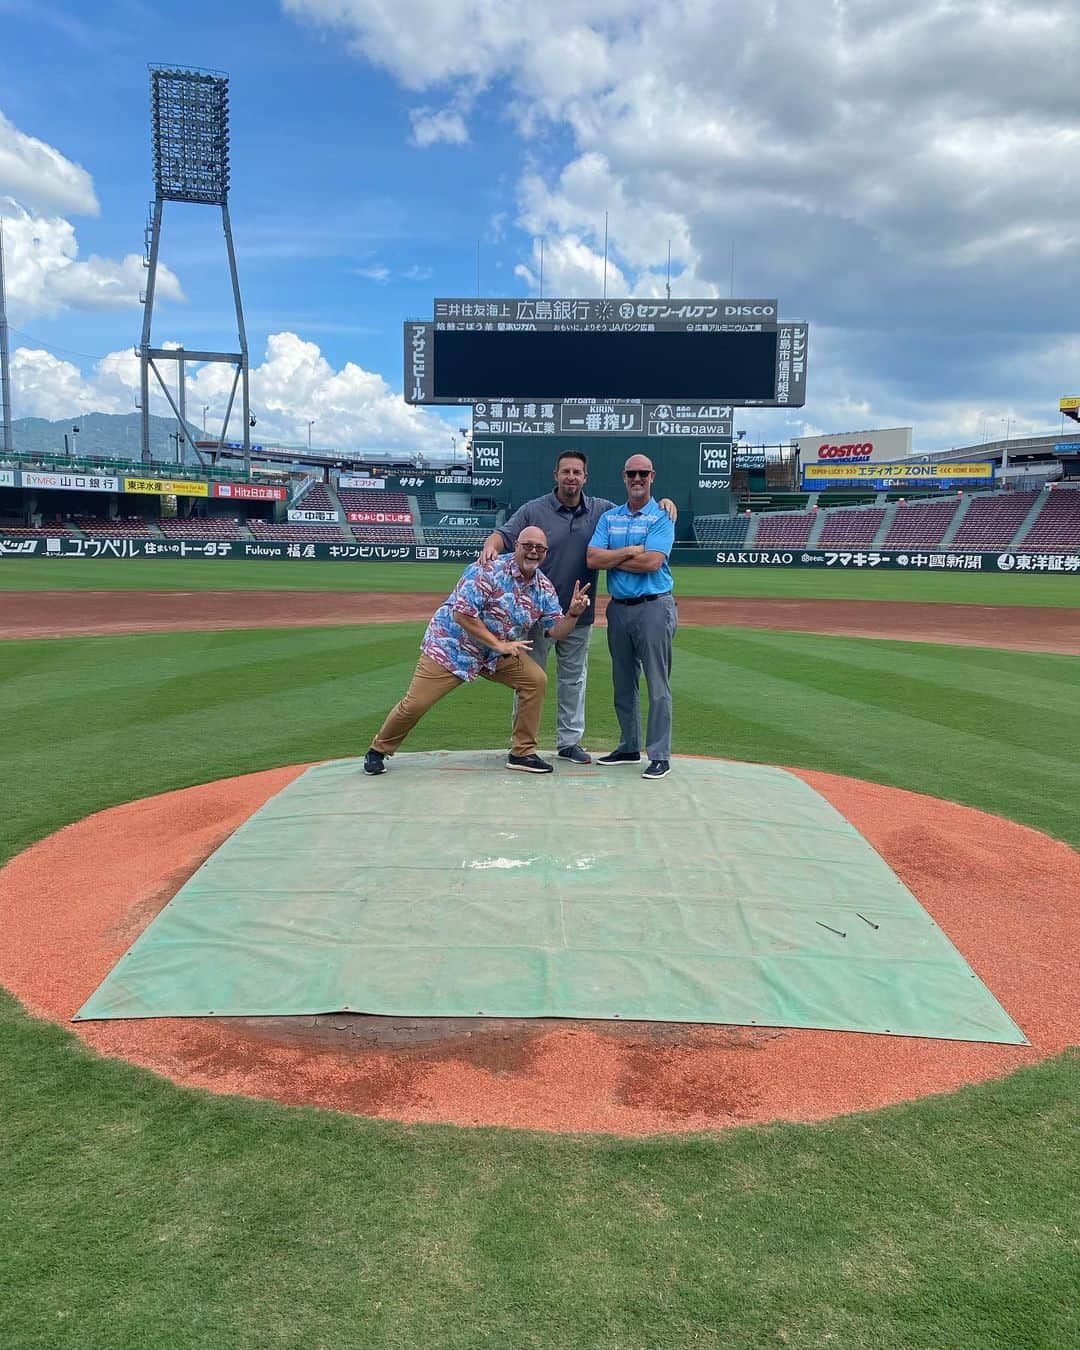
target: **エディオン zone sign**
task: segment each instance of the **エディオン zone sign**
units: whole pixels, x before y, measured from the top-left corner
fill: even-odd
[[[860,464],[804,464],[802,471],[802,487],[805,492],[850,486],[885,490],[919,485],[947,486],[955,482],[969,486],[993,483],[994,465],[989,462],[968,463]]]

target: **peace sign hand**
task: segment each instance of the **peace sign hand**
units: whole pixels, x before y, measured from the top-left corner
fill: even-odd
[[[591,602],[588,593],[591,583],[586,583],[583,587],[579,582],[575,582],[574,590],[568,610],[570,615],[578,617],[585,612]]]

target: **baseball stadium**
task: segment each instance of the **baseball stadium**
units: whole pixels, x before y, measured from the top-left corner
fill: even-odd
[[[0,467],[0,713],[5,745],[0,890],[6,1344],[97,1346],[1064,1346],[1078,1343],[1076,1151],[1080,1148],[1080,436],[991,439],[938,455],[913,453],[910,427],[750,447],[733,425],[753,408],[803,405],[808,327],[764,300],[751,323],[696,313],[649,315],[637,300],[499,320],[501,302],[435,301],[432,319],[403,318],[406,400],[471,409],[468,464],[253,445],[238,285],[239,352],[186,355],[234,362],[242,432],[201,437],[158,368],[177,353],[152,344],[153,262],[140,355],[145,394],[156,376],[195,458],[182,464],[152,456],[145,395],[142,457],[19,450],[7,427]],[[557,455],[588,455],[588,492],[618,502],[627,457],[648,455],[674,512],[673,770],[662,784],[595,759],[621,743],[605,637],[621,596],[600,585],[586,693],[587,763],[559,758],[544,778],[505,772],[512,700],[475,679],[428,713],[382,777],[364,773],[364,753],[413,672],[426,626],[493,533],[551,485]],[[152,260],[165,200],[225,206],[225,187],[158,175]],[[154,99],[223,97],[203,73],[155,69]],[[539,735],[543,755],[558,748],[552,674]],[[712,389],[694,382],[721,357],[729,364]]]

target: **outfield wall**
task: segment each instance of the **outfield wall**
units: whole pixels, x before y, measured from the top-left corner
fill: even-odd
[[[475,546],[445,545],[254,541],[153,540],[121,537],[67,538],[40,536],[21,538],[0,536],[0,561],[28,558],[135,558],[382,562],[472,562],[477,555]],[[925,571],[957,571],[1011,573],[1066,573],[1080,576],[1080,554],[1001,552],[845,550],[734,550],[677,546],[671,557],[672,564],[722,568],[877,570],[896,572]]]

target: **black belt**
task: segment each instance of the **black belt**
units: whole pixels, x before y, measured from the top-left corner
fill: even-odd
[[[637,597],[625,599],[611,597],[608,603],[617,605],[634,606],[639,605],[647,602],[651,602],[670,595],[671,591],[662,593],[648,594]]]

